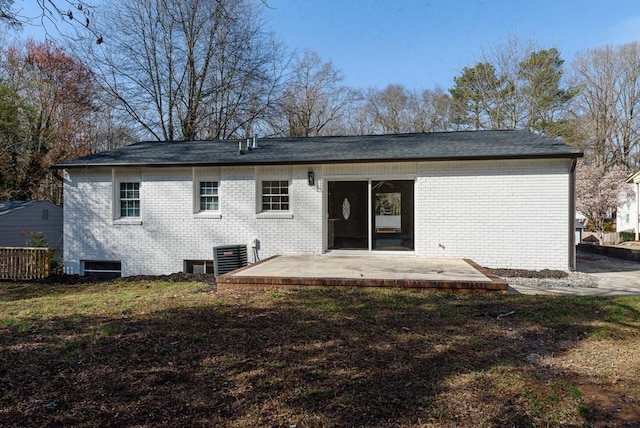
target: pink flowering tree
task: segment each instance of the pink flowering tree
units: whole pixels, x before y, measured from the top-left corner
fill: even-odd
[[[595,162],[588,163],[581,159],[578,163],[576,171],[576,207],[593,225],[602,243],[604,232],[604,221],[610,213],[629,198],[635,198],[632,188],[626,185],[627,173],[624,167],[617,165],[605,165]]]

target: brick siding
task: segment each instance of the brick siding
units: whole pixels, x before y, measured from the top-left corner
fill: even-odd
[[[64,259],[67,272],[80,273],[80,260],[121,260],[123,276],[142,274],[166,274],[183,270],[183,260],[212,259],[212,248],[217,245],[246,244],[255,239],[259,240],[259,257],[264,258],[280,254],[322,254],[326,246],[326,195],[323,196],[326,180],[357,176],[362,179],[415,179],[415,254],[419,256],[459,257],[471,259],[483,266],[537,269],[568,269],[569,257],[569,160],[541,160],[537,161],[409,162],[394,164],[253,167],[106,169],[72,170],[66,174],[64,208]],[[266,215],[260,212],[260,183],[261,179],[290,181],[290,212],[285,215]],[[117,220],[117,185],[119,181],[140,181],[140,221]],[[196,180],[218,181],[220,211],[212,215],[197,214]],[[315,186],[308,185],[307,173],[311,169],[315,174]]]
[[[416,253],[426,256],[457,257],[469,258],[483,266],[498,268],[549,269],[569,269],[569,161],[549,160],[545,161],[490,161],[423,163],[418,166],[418,178],[416,182]]]

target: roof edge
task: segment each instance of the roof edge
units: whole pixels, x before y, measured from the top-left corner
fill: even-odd
[[[575,152],[577,153],[516,155],[482,156],[435,157],[427,158],[413,158],[409,159],[397,158],[378,158],[356,159],[334,159],[299,161],[268,161],[258,162],[254,161],[231,163],[209,162],[190,162],[180,163],[176,162],[134,163],[106,163],[66,164],[63,162],[52,165],[49,169],[77,169],[100,168],[133,167],[165,168],[172,167],[217,166],[215,167],[256,166],[295,165],[313,165],[330,163],[335,164],[388,163],[413,162],[433,162],[456,161],[501,160],[553,159],[576,159],[584,156],[584,152]]]

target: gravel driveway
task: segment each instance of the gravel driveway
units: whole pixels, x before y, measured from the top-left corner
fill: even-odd
[[[640,296],[640,263],[606,257],[589,253],[577,252],[577,272],[570,272],[568,278],[558,279],[510,278],[505,278],[513,292],[527,294],[563,294],[611,296],[634,295]]]

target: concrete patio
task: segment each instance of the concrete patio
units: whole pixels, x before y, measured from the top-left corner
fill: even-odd
[[[509,290],[507,283],[489,271],[470,260],[462,259],[406,257],[342,256],[276,256],[218,277],[217,281],[219,286],[266,286],[270,285],[283,286],[311,285],[322,286],[390,287],[407,288],[416,288],[437,291],[450,291],[479,293],[492,292],[505,293]]]

